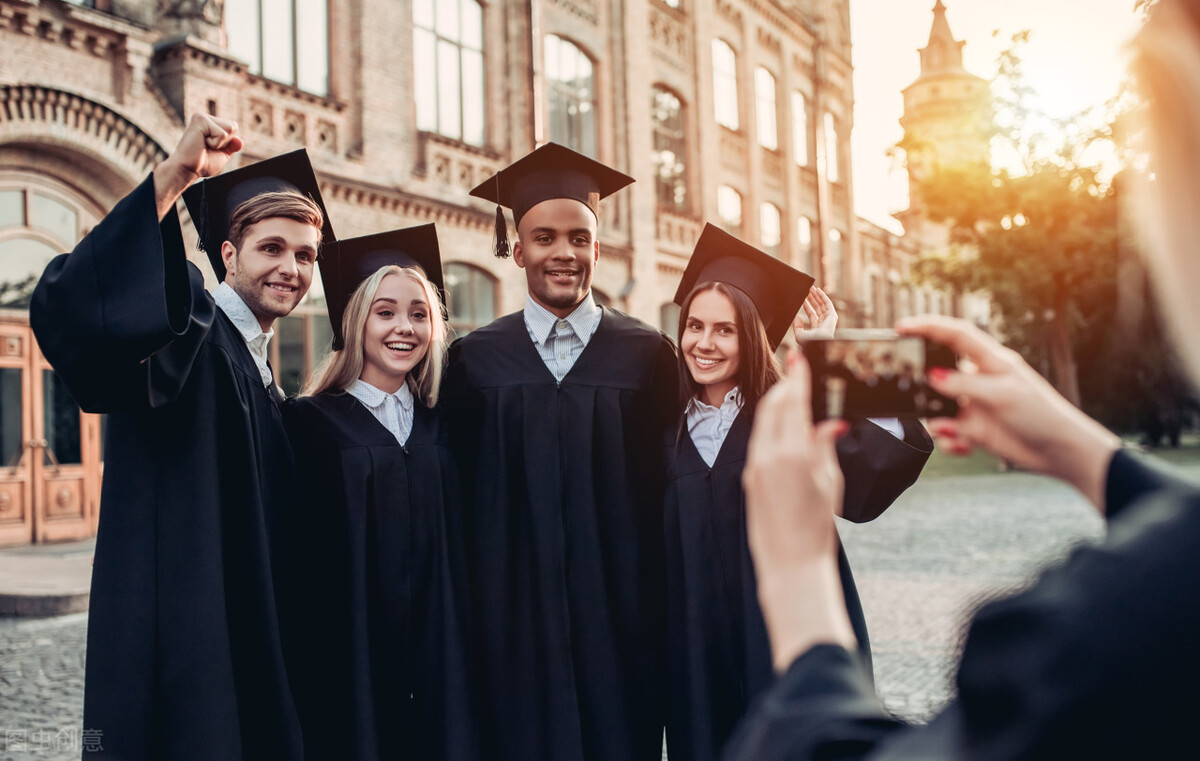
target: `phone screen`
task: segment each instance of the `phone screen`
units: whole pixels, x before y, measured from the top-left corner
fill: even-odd
[[[947,347],[929,343],[918,337],[900,337],[889,331],[841,331],[836,339],[807,341],[803,348],[813,374],[813,414],[815,420],[835,418],[890,417],[913,415],[920,417],[953,416],[958,410],[953,400],[936,393],[927,384],[927,371],[931,366],[955,367],[955,356]]]

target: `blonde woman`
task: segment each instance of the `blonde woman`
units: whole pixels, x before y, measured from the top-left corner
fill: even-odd
[[[284,421],[296,455],[298,476],[296,510],[286,518],[291,537],[286,555],[285,641],[307,757],[373,759],[394,755],[401,741],[406,759],[455,759],[472,758],[468,679],[462,640],[464,622],[455,577],[462,560],[454,550],[458,534],[446,523],[457,500],[457,479],[435,411],[448,332],[438,289],[442,274],[433,224],[339,243],[321,263],[336,347],[298,398],[284,406]]]

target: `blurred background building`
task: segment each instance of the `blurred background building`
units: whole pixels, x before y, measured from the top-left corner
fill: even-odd
[[[511,262],[490,255],[495,207],[468,197],[468,189],[540,143],[555,140],[633,175],[639,182],[602,204],[601,258],[594,280],[595,298],[674,333],[678,313],[671,300],[703,222],[709,220],[816,277],[835,299],[845,326],[881,326],[912,312],[961,312],[956,299],[908,283],[908,268],[921,250],[944,243],[944,232],[921,221],[919,199],[900,217],[913,234],[901,237],[855,216],[850,147],[854,102],[848,0],[89,0],[0,0],[0,305],[0,436],[0,544],[67,539],[94,534],[103,457],[101,416],[82,414],[37,351],[23,306],[48,259],[72,246],[173,148],[189,114],[198,110],[237,121],[246,143],[240,164],[301,147],[309,149],[336,233],[343,238],[432,221],[439,227],[451,323],[461,333],[523,306],[524,274]],[[962,70],[961,43],[953,39],[939,0],[919,79],[905,91],[905,119],[948,124],[946,136],[959,150],[987,150],[955,125],[986,83]],[[302,307],[277,324],[271,360],[284,390],[293,394],[330,342],[319,281]],[[203,254],[191,256],[214,284]]]

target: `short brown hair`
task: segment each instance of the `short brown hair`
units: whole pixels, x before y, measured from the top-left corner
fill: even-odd
[[[321,208],[311,198],[294,191],[273,191],[256,195],[238,205],[232,212],[227,240],[234,246],[235,250],[240,250],[247,229],[258,222],[271,218],[284,218],[311,225],[321,231],[324,223],[324,218]]]

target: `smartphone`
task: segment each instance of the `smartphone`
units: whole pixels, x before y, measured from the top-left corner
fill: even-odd
[[[927,383],[927,370],[933,367],[955,368],[957,357],[948,347],[917,337],[902,337],[889,330],[842,330],[835,339],[814,340],[803,343],[803,350],[812,370],[813,382],[813,420],[914,415],[920,417],[949,417],[958,413],[955,401],[932,390]]]

